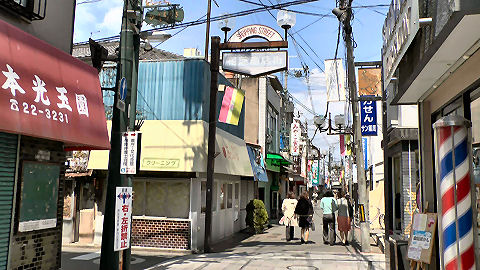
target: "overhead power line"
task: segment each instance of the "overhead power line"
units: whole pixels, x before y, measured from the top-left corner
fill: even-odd
[[[273,9],[280,9],[285,7],[297,5],[319,1],[320,0],[296,0],[288,2],[269,6],[265,6],[248,10],[212,17],[210,20],[211,22],[216,21],[220,21],[226,19],[235,17],[239,17],[249,15],[260,12],[269,11]],[[150,32],[164,30],[171,30],[186,27],[203,24],[207,22],[207,19],[201,19],[197,20],[173,25],[168,25],[162,26],[147,30],[146,32]],[[95,41],[101,42],[119,39],[119,35],[98,39]],[[80,44],[86,44],[89,42],[88,41],[84,42],[77,43]]]

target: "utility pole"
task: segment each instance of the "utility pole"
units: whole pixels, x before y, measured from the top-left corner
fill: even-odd
[[[347,51],[347,66],[348,84],[350,96],[352,104],[354,139],[354,144],[356,157],[357,171],[359,203],[359,208],[364,210],[365,221],[360,223],[361,237],[360,236],[361,244],[361,252],[368,252],[371,250],[370,245],[370,228],[368,220],[368,209],[369,211],[367,188],[365,174],[363,150],[360,122],[360,116],[358,110],[358,102],[356,85],[355,72],[352,38],[352,29],[351,25],[352,11],[351,6],[353,0],[343,0],[340,9],[345,10],[346,14],[345,20],[343,21],[344,27],[344,32]],[[348,1],[348,5],[345,7],[345,1]]]
[[[208,63],[208,52],[209,48],[210,30],[211,12],[211,4],[212,0],[208,0],[207,16],[206,21],[206,29],[205,48],[205,59]]]
[[[120,41],[120,62],[117,66],[117,90],[119,78],[126,78],[127,94],[125,102],[126,108],[122,111],[116,107],[117,102],[119,98],[118,91],[115,91],[112,121],[111,138],[111,149],[109,155],[105,212],[104,218],[100,264],[100,269],[104,270],[128,270],[130,267],[130,248],[119,252],[114,250],[114,242],[116,187],[121,186],[129,187],[132,186],[133,175],[128,175],[120,174],[121,138],[122,133],[128,130],[133,131],[134,129],[136,117],[136,97],[138,73],[138,54],[140,43],[140,38],[139,33],[142,22],[141,17],[141,1],[137,0],[125,0],[124,3]]]
[[[216,107],[216,103],[218,87],[219,60],[220,54],[220,37],[215,36],[211,38],[211,52],[210,73],[211,77],[210,84],[210,93],[209,116],[208,150],[207,171],[206,194],[205,228],[204,247],[204,251],[208,253],[211,252],[210,242],[211,244],[212,216],[212,195],[215,157],[215,146],[216,124],[217,118]]]

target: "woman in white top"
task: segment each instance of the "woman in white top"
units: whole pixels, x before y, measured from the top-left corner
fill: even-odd
[[[294,226],[298,226],[298,223],[295,217],[295,216],[294,212],[297,204],[297,201],[293,192],[288,192],[287,197],[287,198],[283,200],[282,207],[282,211],[284,215],[281,220],[282,220],[283,225],[287,226],[286,227],[286,240],[289,241],[293,239],[294,237]]]

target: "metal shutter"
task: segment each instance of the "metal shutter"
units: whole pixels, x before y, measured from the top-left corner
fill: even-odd
[[[13,204],[14,189],[15,183],[15,174],[17,153],[18,135],[3,133],[0,132],[0,269],[6,269],[7,267],[8,251],[9,247],[11,223]]]

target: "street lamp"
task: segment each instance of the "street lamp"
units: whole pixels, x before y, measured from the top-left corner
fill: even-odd
[[[315,116],[314,119],[314,124],[316,125],[319,132],[323,132],[328,131],[327,135],[332,135],[351,134],[351,132],[346,129],[345,120],[345,118],[343,114],[337,115],[334,117],[334,125],[332,125],[331,114],[332,113],[329,113],[328,122],[327,119],[326,120],[324,116]]]
[[[234,28],[235,24],[235,18],[226,18],[226,19],[219,21],[218,24],[219,29],[224,32],[224,42],[227,42],[227,33]]]
[[[279,10],[277,14],[277,24],[285,30],[285,41],[287,41],[287,33],[288,29],[289,29],[295,25],[296,21],[296,16],[294,13],[284,10]]]
[[[153,49],[151,43],[162,43],[172,37],[172,35],[167,33],[164,31],[144,31],[140,32],[140,37],[145,43],[144,47],[145,51],[149,51]]]

